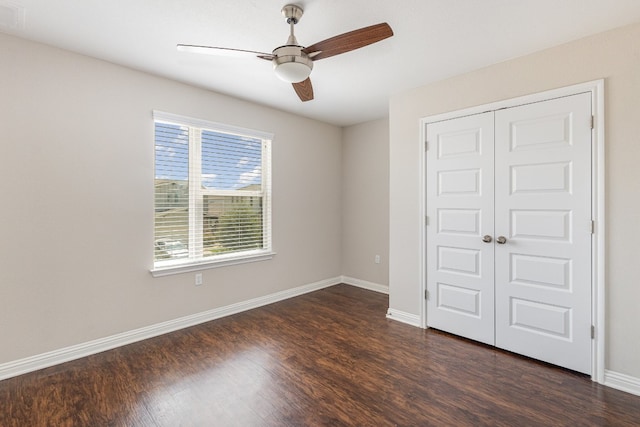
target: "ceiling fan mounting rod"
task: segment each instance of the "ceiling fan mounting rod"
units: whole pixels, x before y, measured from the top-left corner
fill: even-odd
[[[294,34],[294,26],[295,24],[292,20],[290,23],[290,33],[289,37],[287,41],[287,45],[298,45],[297,39],[296,38]]]
[[[297,46],[298,44],[297,40],[294,34],[294,27],[299,21],[302,16],[303,12],[302,8],[296,5],[288,4],[282,8],[281,12],[286,18],[287,22],[290,26],[290,35],[287,42],[287,46]]]

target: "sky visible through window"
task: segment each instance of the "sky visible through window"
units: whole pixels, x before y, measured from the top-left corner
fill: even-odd
[[[239,190],[251,186],[254,190],[256,185],[261,185],[261,163],[262,143],[260,139],[240,136],[207,130],[202,130],[202,184],[205,188],[221,190]],[[157,122],[155,142],[156,146],[156,179],[163,180],[188,181],[189,145],[188,127],[174,124],[162,123]]]

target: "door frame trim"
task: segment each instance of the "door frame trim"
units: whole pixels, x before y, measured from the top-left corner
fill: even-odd
[[[592,302],[591,313],[595,333],[591,347],[592,359],[591,380],[604,384],[606,346],[605,311],[606,270],[605,259],[605,127],[604,100],[604,78],[583,83],[463,109],[425,117],[420,119],[420,147],[424,147],[426,143],[426,126],[432,123],[490,111],[513,107],[584,93],[591,93],[592,113],[595,118],[592,131],[592,219],[596,225],[592,237]],[[426,287],[426,199],[426,149],[420,158],[419,202],[421,213],[419,222],[421,261],[419,276],[421,285],[420,295],[425,295]],[[420,312],[420,323],[423,328],[427,328],[427,300],[423,299]]]

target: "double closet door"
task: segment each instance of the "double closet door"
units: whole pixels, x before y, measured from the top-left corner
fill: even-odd
[[[427,124],[426,186],[427,190],[427,326],[435,328],[587,374],[591,373],[592,224],[591,195],[592,176],[591,171],[591,93],[584,93],[561,98]]]

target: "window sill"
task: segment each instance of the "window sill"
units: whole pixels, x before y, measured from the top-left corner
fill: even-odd
[[[233,265],[263,261],[271,259],[277,253],[270,251],[260,251],[252,254],[235,255],[226,257],[219,257],[214,260],[206,259],[199,261],[192,261],[154,267],[150,271],[153,277],[159,277],[202,270],[223,267]]]

